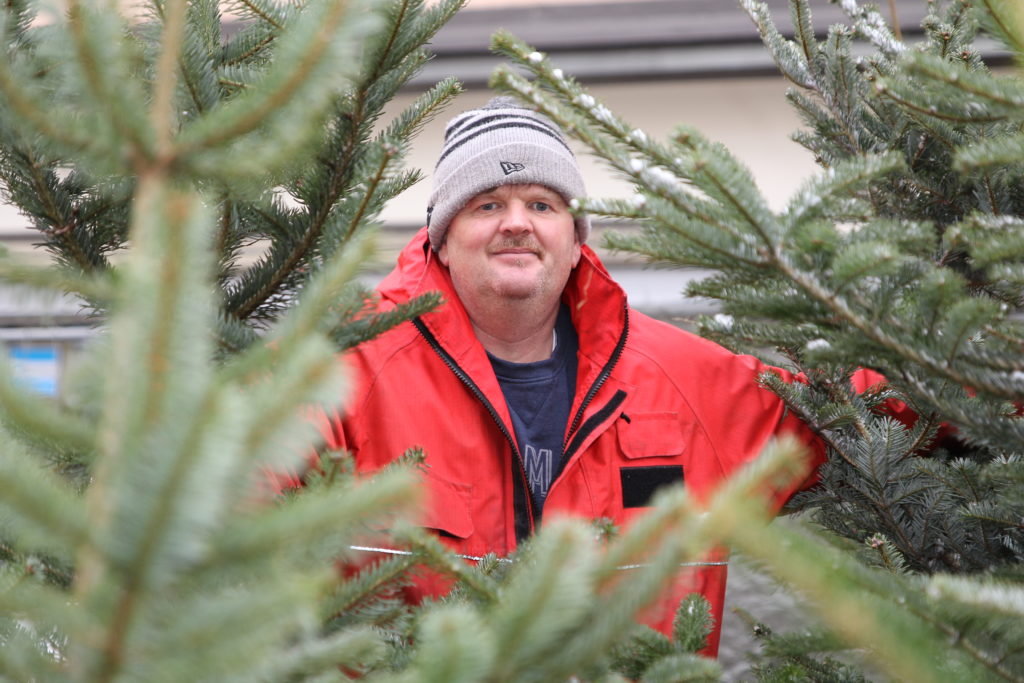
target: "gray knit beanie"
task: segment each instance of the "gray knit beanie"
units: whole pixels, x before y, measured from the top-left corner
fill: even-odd
[[[433,176],[433,188],[427,212],[428,235],[432,248],[436,251],[443,243],[450,221],[472,197],[486,190],[508,184],[540,184],[557,192],[567,201],[585,196],[585,188],[579,166],[560,129],[544,115],[523,107],[510,97],[496,97],[479,109],[466,111],[453,118],[447,126],[443,148]],[[590,232],[589,218],[583,214],[574,221],[580,242],[585,242]]]

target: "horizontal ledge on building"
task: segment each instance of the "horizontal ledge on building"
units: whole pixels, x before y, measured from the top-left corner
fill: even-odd
[[[93,337],[96,333],[96,329],[90,326],[76,325],[40,326],[36,320],[37,325],[0,327],[0,342],[31,342],[50,341],[83,340]]]
[[[552,49],[547,54],[553,65],[584,84],[627,81],[715,78],[766,77],[779,76],[779,71],[766,47],[758,42],[606,46],[572,49]],[[496,68],[504,62],[503,58],[485,51],[460,53],[439,54],[405,85],[406,90],[423,90],[448,77],[454,77],[470,88],[485,88]],[[1002,45],[991,39],[981,37],[975,45],[989,66],[1002,66],[1010,63],[1011,55]],[[869,47],[860,44],[854,54],[868,54]]]

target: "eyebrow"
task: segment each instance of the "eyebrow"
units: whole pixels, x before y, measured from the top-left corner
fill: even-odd
[[[539,184],[528,196],[527,201],[535,201],[539,199],[549,200],[554,199],[568,206],[568,204],[557,191],[553,190]],[[467,203],[486,198],[500,199],[496,195],[501,186],[495,186],[481,191],[472,197]]]

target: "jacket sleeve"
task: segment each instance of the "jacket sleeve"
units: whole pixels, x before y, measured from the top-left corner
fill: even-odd
[[[321,447],[333,450],[346,449],[346,442],[340,419],[336,414],[332,415],[321,407],[307,407],[304,418],[315,426],[320,436],[319,444],[311,446],[301,466],[284,470],[263,468],[264,482],[270,495],[279,495],[290,489],[296,489],[303,487],[303,478],[306,473],[319,467],[319,452]]]
[[[794,492],[816,482],[815,470],[825,459],[825,445],[809,427],[786,407],[782,399],[759,383],[758,378],[764,371],[773,372],[786,382],[800,381],[799,377],[793,373],[766,365],[753,356],[734,354],[708,340],[695,340],[691,345],[683,373],[689,376],[688,402],[695,411],[716,456],[719,482],[709,487],[709,493],[761,454],[772,441],[784,437],[792,437],[806,448],[800,474],[783,483],[774,484],[767,492],[771,508],[776,512]]]
[[[755,378],[765,371],[773,372],[788,382],[804,382],[803,376],[765,365],[750,357],[740,356],[738,360],[741,370],[731,374],[731,385],[724,405],[738,406],[736,411],[722,413],[719,428],[727,435],[726,460],[723,465],[726,469],[738,467],[759,454],[772,438],[792,436],[807,448],[806,475],[786,485],[773,488],[770,492],[773,511],[777,511],[797,492],[813,486],[818,480],[817,470],[826,460],[825,444],[815,432],[785,406],[784,402],[769,390],[759,386]],[[883,374],[863,368],[856,371],[851,379],[854,390],[860,393],[885,385],[887,381]],[[890,400],[882,407],[885,413],[905,424],[912,425],[917,418],[916,413],[901,401]]]

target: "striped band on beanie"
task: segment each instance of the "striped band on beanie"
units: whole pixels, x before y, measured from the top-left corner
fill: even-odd
[[[454,117],[447,126],[443,148],[435,169],[427,214],[429,240],[434,251],[439,249],[444,240],[450,221],[471,198],[489,189],[508,184],[539,184],[554,190],[567,201],[585,196],[583,178],[575,158],[558,126],[542,114],[523,107],[510,97],[496,97],[481,108],[467,111]],[[589,217],[577,216],[575,223],[580,242],[585,242],[590,232]]]

